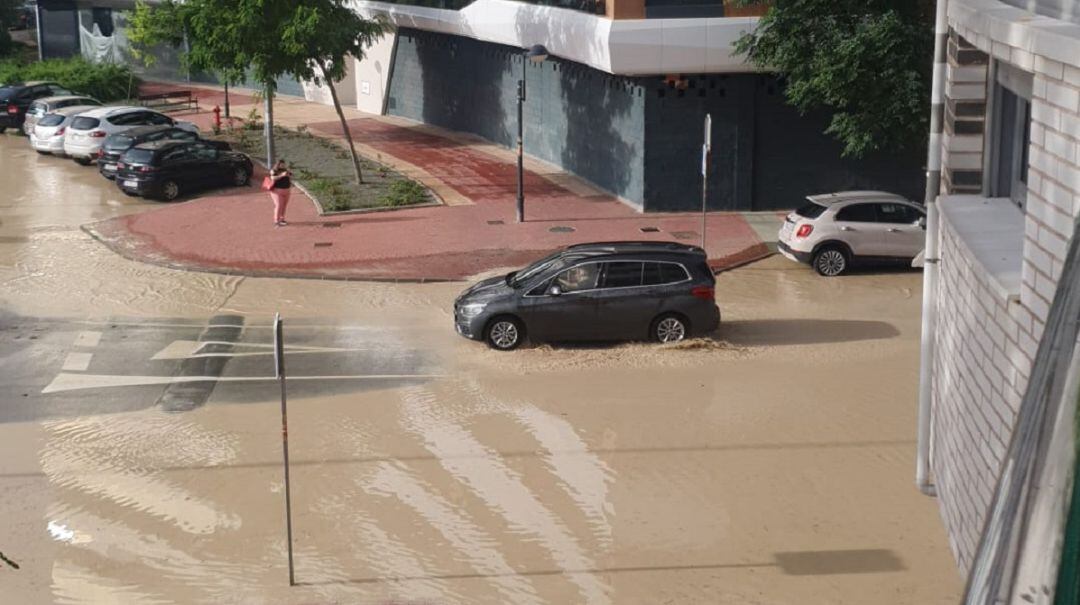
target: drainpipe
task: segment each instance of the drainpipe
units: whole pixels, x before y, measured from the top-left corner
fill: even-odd
[[[923,291],[918,418],[916,484],[922,493],[929,496],[936,496],[936,488],[930,479],[932,376],[936,339],[938,278],[939,274],[939,215],[937,207],[937,198],[940,190],[942,163],[942,143],[948,26],[947,21],[947,0],[937,0],[936,8],[934,56],[931,103],[931,119],[928,152],[927,181],[925,195],[925,206],[927,210],[926,241],[924,256]]]

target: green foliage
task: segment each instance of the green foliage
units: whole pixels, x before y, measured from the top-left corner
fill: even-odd
[[[429,200],[427,191],[423,186],[416,182],[411,180],[397,180],[390,184],[387,192],[380,200],[380,204],[391,207],[406,206],[422,203]]]
[[[131,70],[126,66],[111,64],[99,64],[89,62],[80,57],[68,59],[54,59],[26,64],[11,62],[0,63],[0,83],[42,80],[53,81],[71,90],[94,97],[104,102],[125,99],[128,95],[128,88],[133,78]]]
[[[845,156],[860,157],[877,150],[899,150],[923,144],[927,137],[933,44],[933,3],[927,0],[788,0],[775,3],[760,21],[758,27],[738,40],[736,49],[755,65],[776,72],[785,80],[785,99],[802,113],[823,109],[833,113],[827,132],[843,143]]]
[[[329,177],[315,177],[303,182],[306,187],[319,200],[325,211],[342,211],[351,209],[353,194],[340,179]]]

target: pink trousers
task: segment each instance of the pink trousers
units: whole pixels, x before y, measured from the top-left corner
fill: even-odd
[[[272,188],[269,193],[274,203],[274,222],[276,223],[284,221],[286,210],[291,194],[291,189],[277,188]]]

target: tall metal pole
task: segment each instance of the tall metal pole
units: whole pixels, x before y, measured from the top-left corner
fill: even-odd
[[[228,118],[230,117],[230,107],[229,88],[229,84],[227,78],[224,83],[224,93],[225,97],[224,102],[224,109],[225,117]]]
[[[524,54],[522,56],[522,76],[518,83],[518,89],[517,118],[518,124],[517,147],[517,192],[516,219],[519,223],[524,221],[523,148],[523,106],[526,96],[526,66],[527,60]]]
[[[702,160],[701,171],[703,179],[702,192],[701,240],[701,248],[705,251],[706,243],[707,194],[708,165],[711,152],[711,114],[707,114],[705,118],[704,129],[704,136],[702,150]]]
[[[916,483],[918,488],[924,495],[936,496],[936,489],[930,477],[931,466],[930,453],[932,434],[932,399],[933,359],[935,355],[937,315],[937,290],[939,266],[939,218],[937,200],[941,185],[942,157],[942,138],[944,118],[944,97],[946,73],[946,59],[948,44],[947,0],[937,0],[935,24],[934,60],[932,81],[931,112],[925,204],[927,210],[924,258],[921,341],[917,425],[917,456]]]
[[[282,434],[286,511],[287,543],[289,574],[289,586],[295,586],[292,529],[291,514],[291,491],[290,486],[287,417],[286,384],[283,345],[282,321],[279,314],[275,314],[274,324],[275,370],[276,377],[279,381],[281,400]]]

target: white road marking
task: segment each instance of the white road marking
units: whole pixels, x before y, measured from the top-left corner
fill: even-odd
[[[99,344],[102,334],[101,332],[91,331],[81,331],[75,341],[74,346],[78,347],[91,348],[95,347]]]
[[[62,371],[82,372],[88,369],[92,357],[92,353],[80,352],[70,352],[67,356],[62,367]]]
[[[273,376],[158,376],[110,375],[61,373],[48,385],[42,390],[43,394],[76,390],[96,389],[198,382],[268,382],[278,380]],[[399,380],[410,379],[429,379],[446,377],[440,374],[373,374],[367,375],[290,376],[286,380],[293,381]]]
[[[169,360],[206,357],[240,357],[273,355],[274,343],[239,343],[223,341],[209,341],[175,340],[153,356],[150,360]],[[339,348],[293,345],[285,345],[284,350],[288,353],[339,353],[369,350],[365,348]],[[268,349],[266,351],[242,352],[200,353],[201,349],[207,345],[227,345],[235,349],[240,348]]]

